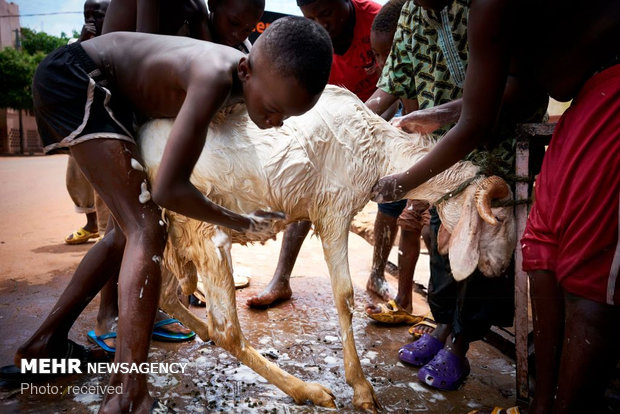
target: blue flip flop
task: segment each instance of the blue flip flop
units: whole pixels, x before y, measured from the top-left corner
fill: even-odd
[[[90,330],[87,334],[89,340],[100,347],[105,351],[109,353],[115,353],[115,348],[108,346],[105,342],[106,339],[118,337],[116,332],[110,332],[97,337],[94,330]]]
[[[168,318],[155,323],[152,337],[156,340],[168,342],[182,342],[191,340],[195,338],[196,333],[192,331],[186,334],[176,332],[172,332],[162,329],[163,326],[175,323],[180,323],[180,321],[174,318]]]

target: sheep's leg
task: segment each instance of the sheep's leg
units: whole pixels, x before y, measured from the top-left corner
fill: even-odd
[[[159,305],[165,312],[182,322],[187,327],[195,332],[204,341],[210,340],[207,323],[194,314],[180,302],[177,292],[178,288],[178,280],[172,272],[164,266],[162,266],[162,289],[161,289]],[[195,269],[192,265],[191,267],[195,272]]]
[[[348,262],[348,235],[349,223],[342,223],[341,230],[337,235],[321,235],[324,253],[330,275],[334,299],[338,313],[343,345],[345,372],[346,381],[354,390],[353,405],[358,408],[375,411],[381,407],[377,399],[372,385],[368,382],[363,373],[357,352],[352,327],[352,310],[354,306],[354,297]],[[332,229],[337,228],[332,222]]]
[[[206,253],[211,255],[208,259],[208,270],[202,263],[198,264],[199,272],[202,276],[207,298],[207,319],[208,329],[212,339],[216,344],[229,352],[246,365],[290,396],[299,404],[304,403],[307,399],[320,406],[335,408],[334,397],[330,390],[318,383],[307,383],[284,371],[279,367],[265,358],[250,345],[241,331],[237,314],[235,292],[230,255],[230,244],[213,248],[217,256],[212,252]]]

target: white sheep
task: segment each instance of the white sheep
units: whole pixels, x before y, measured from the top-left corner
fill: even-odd
[[[356,407],[373,410],[379,407],[373,388],[364,376],[356,349],[352,329],[353,289],[349,271],[347,246],[349,225],[353,217],[369,200],[372,186],[380,177],[404,170],[425,155],[433,144],[430,139],[398,130],[372,112],[353,94],[343,89],[328,86],[316,106],[305,115],[288,119],[281,128],[261,130],[250,121],[243,105],[213,120],[209,128],[205,146],[192,175],[192,183],[211,200],[232,210],[246,214],[259,209],[285,212],[291,221],[309,219],[321,240],[330,275],[335,303],[338,312],[343,344],[346,382],[354,388],[353,402]],[[161,306],[195,331],[204,340],[211,339],[293,398],[298,404],[308,400],[322,406],[334,407],[333,394],[320,384],[306,383],[282,370],[259,354],[247,341],[241,331],[237,317],[230,251],[232,242],[248,242],[242,234],[166,211],[169,221],[169,237],[164,259],[165,272]],[[509,187],[495,176],[490,182],[501,185],[488,188],[489,180],[478,175],[478,167],[468,162],[461,162],[407,194],[407,198],[420,199],[434,202],[466,180],[473,180],[466,190],[438,205],[438,211],[447,230],[452,234],[449,250],[453,273],[458,278],[467,277],[477,266],[488,276],[500,274],[509,263],[515,241],[513,210],[508,207],[490,209],[488,200],[479,188],[505,199],[512,197]],[[140,146],[151,180],[155,177],[172,124],[172,120],[153,120],[140,130]],[[203,280],[207,297],[207,323],[196,317],[179,302],[176,294],[177,276],[185,294],[191,294],[196,288],[196,267]]]

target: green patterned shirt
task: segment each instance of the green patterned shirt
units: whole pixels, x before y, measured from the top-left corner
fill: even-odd
[[[468,55],[467,32],[467,23],[469,8],[469,0],[456,0],[440,13],[425,10],[410,0],[403,6],[394,39],[390,55],[387,60],[377,87],[392,95],[417,101],[420,109],[425,109],[449,102],[461,97]]]
[[[452,101],[461,97],[468,57],[467,28],[470,0],[455,0],[439,13],[425,10],[421,7],[415,5],[413,0],[408,0],[402,8],[390,55],[386,61],[381,77],[378,82],[377,87],[392,95],[417,101],[420,109],[426,109]],[[510,176],[513,170],[515,152],[514,145],[514,122],[504,123],[497,133],[499,138],[491,149],[483,148],[472,152],[465,158],[478,165],[488,174],[497,174],[506,178]],[[547,102],[541,102],[539,109],[522,118],[520,122],[540,122],[545,112]],[[433,133],[435,138],[441,138],[453,125],[445,125]]]

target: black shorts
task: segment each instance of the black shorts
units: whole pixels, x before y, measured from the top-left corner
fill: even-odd
[[[39,65],[34,75],[32,88],[34,107],[38,130],[42,140],[45,153],[66,152],[69,147],[91,139],[117,139],[135,143],[134,112],[129,104],[116,92],[113,97],[110,89],[106,88],[107,80],[100,70],[85,52],[78,42],[59,48],[47,56]]]

